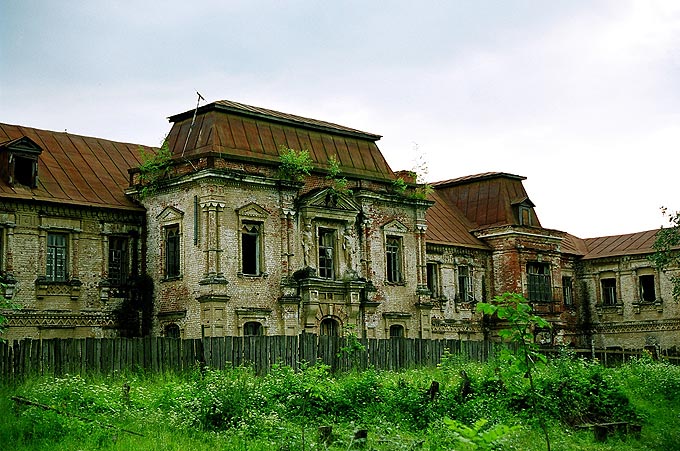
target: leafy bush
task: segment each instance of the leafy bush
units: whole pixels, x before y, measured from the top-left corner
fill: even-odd
[[[310,172],[313,168],[313,161],[307,150],[296,151],[296,150],[281,146],[279,150],[279,162],[280,160],[279,173],[280,177],[284,179],[299,182],[303,181],[305,177],[310,175]]]

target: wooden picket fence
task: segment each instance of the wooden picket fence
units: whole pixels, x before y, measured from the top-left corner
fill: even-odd
[[[124,371],[179,372],[205,366],[216,369],[249,365],[259,374],[266,373],[275,363],[298,368],[304,364],[320,362],[330,366],[334,371],[373,368],[380,370],[394,370],[437,365],[445,351],[474,360],[484,361],[495,352],[497,345],[491,342],[394,338],[388,339],[360,339],[367,352],[353,352],[342,351],[349,345],[346,338],[303,334],[295,336],[264,336],[181,339],[158,337],[122,338],[48,339],[43,340],[27,339],[0,344],[0,380],[20,379],[30,375],[95,374],[106,375]]]
[[[295,336],[265,336],[180,339],[159,337],[123,338],[47,339],[43,340],[27,339],[0,344],[0,381],[20,380],[31,375],[94,374],[108,375],[126,371],[143,371],[155,373],[184,371],[204,367],[219,369],[249,365],[258,374],[266,373],[275,363],[297,368],[306,364],[320,362],[330,366],[333,371],[373,368],[380,370],[397,370],[438,365],[445,352],[466,359],[483,362],[497,354],[504,345],[488,341],[439,340],[395,338],[359,340],[367,351],[354,353],[342,351],[348,346],[347,338],[303,334]],[[595,358],[606,365],[617,364],[641,355],[644,350],[598,349],[573,349],[576,355],[587,358]],[[678,364],[680,357],[676,352],[663,351],[653,356]],[[546,354],[558,354],[558,349],[545,349]]]

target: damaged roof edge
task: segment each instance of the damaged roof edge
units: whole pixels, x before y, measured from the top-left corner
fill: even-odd
[[[333,123],[262,108],[225,100],[213,102],[198,108],[198,113],[203,113],[211,111],[220,111],[260,119],[266,119],[266,120],[283,124],[294,125],[298,127],[329,132],[361,138],[376,141],[382,138],[382,135],[370,133]],[[168,117],[169,122],[178,122],[192,117],[195,110],[190,110]]]

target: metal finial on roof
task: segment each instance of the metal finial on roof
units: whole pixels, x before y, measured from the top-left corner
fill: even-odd
[[[184,157],[184,154],[187,147],[188,143],[195,121],[197,115],[197,111],[201,100],[205,101],[205,98],[197,91],[196,93],[198,97],[197,102],[196,108],[195,108],[192,120],[183,148],[181,156]],[[193,168],[193,163],[192,166]]]

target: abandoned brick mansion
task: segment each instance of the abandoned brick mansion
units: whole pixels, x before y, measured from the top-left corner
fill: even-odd
[[[541,343],[582,346],[640,348],[652,346],[666,349],[680,346],[680,305],[672,300],[670,273],[659,272],[648,260],[657,231],[588,239],[542,227],[520,176],[496,172],[456,178],[421,187],[408,172],[393,172],[376,144],[380,136],[339,125],[228,101],[220,101],[170,117],[172,127],[162,149],[0,123],[0,271],[4,295],[19,307],[8,311],[7,339],[159,335],[188,338],[254,335],[343,334],[350,326],[359,336],[373,338],[400,337],[483,339],[493,337],[495,324],[476,312],[476,303],[505,292],[521,292],[554,327],[537,335]],[[282,171],[282,155],[301,159],[294,150],[307,150],[312,167],[306,174],[299,160],[296,174]],[[146,155],[158,154],[153,176],[149,176]]]

